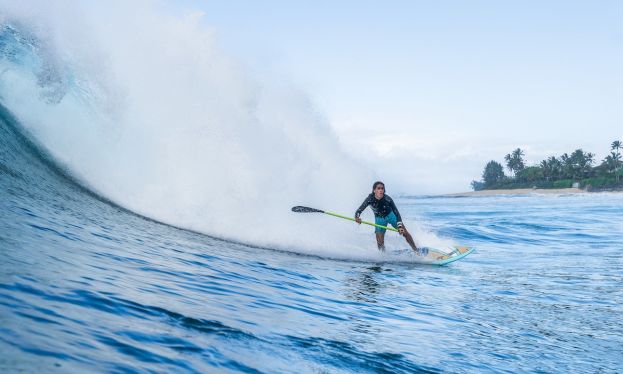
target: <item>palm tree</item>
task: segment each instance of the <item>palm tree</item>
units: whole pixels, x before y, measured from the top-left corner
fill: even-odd
[[[555,156],[551,156],[546,160],[542,160],[539,165],[543,172],[543,176],[548,180],[554,180],[560,177],[562,170],[562,164]]]
[[[617,140],[615,140],[611,145],[611,150],[616,150],[616,153],[612,152],[614,167],[615,176],[617,183],[619,180],[619,173],[616,171],[618,170],[621,163],[621,159],[619,151],[620,148],[622,148],[621,141]]]
[[[619,159],[620,159],[620,155],[616,154],[615,152],[611,152],[611,154],[607,156],[606,157],[603,161],[608,171],[608,172],[613,173],[616,171],[618,158]]]
[[[513,151],[513,157],[515,157],[517,170],[519,171],[524,170],[525,166],[523,158],[524,154],[524,151],[519,148],[518,148]]]
[[[622,149],[621,141],[617,140],[615,140],[611,145],[611,150],[616,150],[617,155],[619,153],[618,151],[621,147]]]
[[[589,177],[592,175],[590,175],[592,171],[592,166],[594,163],[594,154],[590,152],[584,154],[583,162],[581,166],[581,169],[584,175],[584,177]]]
[[[505,155],[505,160],[507,164],[508,169],[515,174],[519,172],[525,168],[524,161],[522,157],[524,156],[524,151],[517,147],[512,153]]]
[[[551,156],[547,161],[549,169],[550,169],[552,175],[556,178],[560,178],[563,172],[563,165],[561,161],[554,156]]]
[[[574,176],[574,172],[573,161],[570,156],[566,153],[564,153],[560,158],[562,165],[563,177],[567,179],[572,179]]]
[[[566,153],[560,157],[565,165],[565,169],[570,175],[572,179],[577,179],[582,178],[587,175],[592,171],[591,166],[594,162],[594,154],[590,153],[586,153],[581,149],[577,149],[569,157]]]
[[[544,178],[545,176],[546,181],[549,181],[551,174],[552,174],[548,164],[547,160],[542,160],[539,166],[541,168]]]

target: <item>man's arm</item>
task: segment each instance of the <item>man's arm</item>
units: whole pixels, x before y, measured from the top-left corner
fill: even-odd
[[[369,205],[370,205],[370,196],[367,196],[361,205],[357,210],[355,214],[355,218],[359,218],[359,217],[365,208]]]
[[[392,210],[396,216],[398,225],[401,226],[403,225],[402,222],[401,216],[399,212],[397,207],[394,202],[393,199],[388,196]]]

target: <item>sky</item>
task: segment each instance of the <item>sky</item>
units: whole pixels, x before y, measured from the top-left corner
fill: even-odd
[[[524,149],[528,165],[580,148],[594,153],[599,162],[607,155],[612,141],[623,139],[623,1],[238,1],[185,0],[180,7],[182,12],[201,10],[206,26],[214,30],[221,48],[230,53],[252,72],[260,76],[287,81],[308,95],[316,110],[331,126],[349,155],[374,169],[378,178],[393,186],[392,190],[408,194],[447,193],[470,190],[470,181],[480,179],[486,162],[493,160],[503,163],[504,155],[519,147]]]

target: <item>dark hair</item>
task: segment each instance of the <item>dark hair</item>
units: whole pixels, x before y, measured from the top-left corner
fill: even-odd
[[[378,185],[383,185],[383,187],[385,187],[384,183],[380,181],[376,181],[373,185],[373,193],[374,191]]]

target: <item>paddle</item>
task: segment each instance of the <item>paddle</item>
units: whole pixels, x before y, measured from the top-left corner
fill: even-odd
[[[336,217],[356,222],[357,221],[353,218],[341,215],[335,213],[313,208],[301,206],[296,206],[292,208],[292,212],[305,213],[322,213]],[[369,222],[361,221],[361,223],[393,231],[398,232],[398,230],[394,228],[388,226],[384,226]]]

